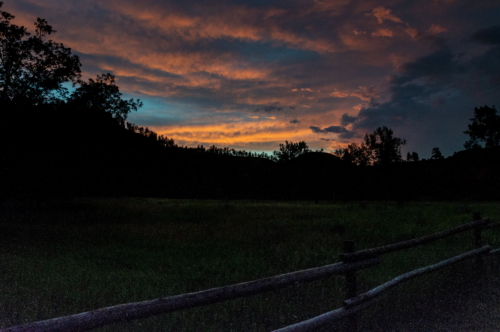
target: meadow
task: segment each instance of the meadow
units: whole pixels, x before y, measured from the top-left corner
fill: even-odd
[[[393,202],[304,202],[185,200],[148,198],[77,198],[73,199],[52,199],[27,205],[13,201],[3,203],[0,218],[0,328],[82,312],[122,303],[147,300],[228,285],[337,262],[345,239],[354,239],[358,250],[384,245],[445,230],[471,221],[473,212],[480,211],[484,218],[500,221],[500,204],[491,202],[415,202],[400,204]],[[267,331],[286,326],[340,307],[344,298],[342,277],[332,277],[323,280],[289,287],[285,289],[180,312],[169,313],[145,319],[108,326],[94,331]],[[447,289],[451,290],[476,278],[473,270],[465,263],[458,268],[448,268],[397,287],[376,306],[362,314],[362,327],[371,328],[382,310],[392,310],[390,318],[392,326],[402,326],[410,319],[415,305],[421,304]],[[467,232],[428,245],[384,256],[382,265],[359,272],[359,291],[368,290],[403,273],[459,254],[472,248],[472,233]],[[494,248],[500,247],[500,231],[485,230],[483,239]]]

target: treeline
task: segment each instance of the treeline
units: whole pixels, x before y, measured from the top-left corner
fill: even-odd
[[[228,147],[220,148],[214,145],[207,148],[202,145],[198,145],[197,147],[190,147],[176,144],[174,140],[163,135],[159,135],[147,127],[142,127],[126,121],[125,128],[130,131],[145,137],[154,142],[163,148],[170,149],[175,149],[181,152],[188,153],[207,153],[216,155],[227,156],[243,157],[260,158],[275,161],[280,161],[276,156],[278,154],[276,150],[272,156],[264,152],[260,153],[253,152],[242,150],[236,150]]]
[[[174,149],[180,152],[186,153],[205,154],[205,153],[214,155],[240,157],[259,158],[277,162],[284,162],[296,158],[301,155],[312,152],[309,148],[306,142],[302,141],[295,143],[286,141],[285,144],[279,144],[279,151],[274,151],[271,155],[264,152],[260,153],[242,150],[237,150],[227,147],[220,148],[214,145],[207,147],[200,145],[196,147],[190,147],[176,144],[174,139],[158,134],[147,127],[142,127],[130,122],[125,122],[125,128],[132,132],[140,135],[157,144],[163,148],[170,149]],[[317,150],[314,152],[323,152],[323,149]]]
[[[417,152],[408,152],[404,160],[401,151],[401,147],[407,144],[406,139],[395,137],[393,131],[385,126],[377,128],[372,134],[366,134],[362,143],[351,143],[345,148],[335,150],[335,154],[339,156],[344,160],[355,165],[360,166],[388,165],[393,163],[406,162],[411,162],[426,161],[420,158]],[[438,147],[433,147],[430,160],[438,160],[445,159]],[[481,148],[479,144],[474,148]]]
[[[351,143],[345,148],[336,150],[335,154],[340,156],[344,160],[359,166],[384,165],[406,161],[407,162],[419,162],[420,158],[417,152],[407,152],[406,160],[403,159],[401,152],[401,147],[407,144],[405,139],[394,137],[392,130],[385,126],[377,128],[372,134],[366,134],[362,143]],[[496,147],[500,146],[500,117],[497,113],[495,106],[490,107],[486,105],[474,108],[474,113],[467,130],[463,132],[470,137],[463,145],[467,150],[476,149],[486,148]],[[441,160],[445,158],[438,147],[433,147],[430,160]]]

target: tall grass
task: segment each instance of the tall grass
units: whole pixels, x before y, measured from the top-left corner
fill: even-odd
[[[242,201],[233,202],[131,198],[84,198],[69,200],[50,200],[33,207],[11,203],[3,207],[0,228],[0,328],[77,313],[112,305],[185,293],[247,281],[336,262],[345,239],[355,239],[357,249],[374,247],[438,232],[470,221],[473,211],[481,211],[484,217],[498,220],[500,205],[493,203],[411,203],[402,206],[391,202],[369,203],[333,203]],[[325,280],[293,286],[286,289],[204,307],[106,327],[97,331],[265,331],[295,323],[341,306],[343,298],[343,277],[333,277]],[[382,265],[360,272],[360,290],[367,290],[400,274],[463,252],[472,247],[472,234],[466,233],[422,247],[385,256]],[[441,282],[451,277],[442,271],[414,286],[402,286],[393,292],[399,300],[440,289]],[[495,247],[500,247],[500,239],[495,231],[485,231],[485,241]]]

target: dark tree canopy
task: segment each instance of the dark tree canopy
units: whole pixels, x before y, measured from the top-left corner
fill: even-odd
[[[280,150],[273,153],[280,162],[287,161],[295,158],[301,155],[306,153],[311,152],[308,147],[305,141],[303,141],[296,143],[286,141],[285,144],[280,144]]]
[[[463,145],[467,149],[482,147],[479,142],[484,142],[486,147],[500,146],[500,117],[497,113],[495,106],[490,107],[485,105],[484,107],[474,108],[474,117],[469,119],[471,122],[468,126],[468,130],[464,132],[464,133],[469,135],[470,139]]]
[[[98,75],[95,80],[91,79],[87,82],[80,81],[80,86],[72,93],[69,103],[76,108],[102,113],[107,112],[123,126],[128,115],[132,111],[136,111],[142,106],[142,102],[133,99],[127,100],[122,99],[122,94],[116,84],[115,86],[115,77],[108,73],[109,74]]]
[[[377,128],[371,135],[366,134],[363,142],[359,144],[354,143],[349,144],[347,148],[336,150],[335,153],[342,156],[342,159],[357,164],[355,165],[364,166],[376,164],[381,165],[386,165],[395,162],[402,162],[401,147],[406,144],[406,140],[393,136],[393,131],[385,126]]]
[[[439,160],[444,159],[444,157],[441,152],[439,148],[438,147],[434,147],[432,150],[431,158],[429,159]]]
[[[351,143],[346,148],[335,151],[336,154],[342,155],[342,159],[349,162],[360,166],[364,166],[371,165],[372,161],[372,153],[368,146],[361,144]]]
[[[407,154],[406,161],[412,162],[416,162],[420,160],[419,156],[417,152],[411,152],[413,153],[408,152]]]
[[[21,105],[37,105],[61,101],[61,96],[65,96],[68,91],[61,85],[66,82],[76,83],[80,77],[80,70],[81,64],[77,55],[71,55],[71,49],[51,40],[45,41],[46,37],[56,32],[44,19],[36,18],[34,34],[29,33],[25,27],[12,24],[13,15],[0,10],[0,102]],[[0,2],[0,9],[4,3]]]
[[[377,128],[371,135],[366,134],[364,144],[369,147],[373,154],[375,164],[386,165],[394,162],[398,162],[402,161],[401,146],[404,146],[406,144],[406,140],[393,136],[393,131],[385,126]]]

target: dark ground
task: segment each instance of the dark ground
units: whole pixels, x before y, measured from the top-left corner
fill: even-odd
[[[486,257],[483,272],[477,269],[474,261],[460,263],[446,271],[435,273],[446,273],[450,276],[449,283],[438,290],[426,294],[425,285],[425,278],[432,278],[432,274],[409,282],[411,284],[398,286],[384,299],[368,312],[361,317],[360,331],[380,332],[384,331],[415,332],[500,332],[500,254]],[[402,293],[412,287],[422,287],[421,296],[415,298],[400,300]],[[470,273],[465,272],[468,269]]]

